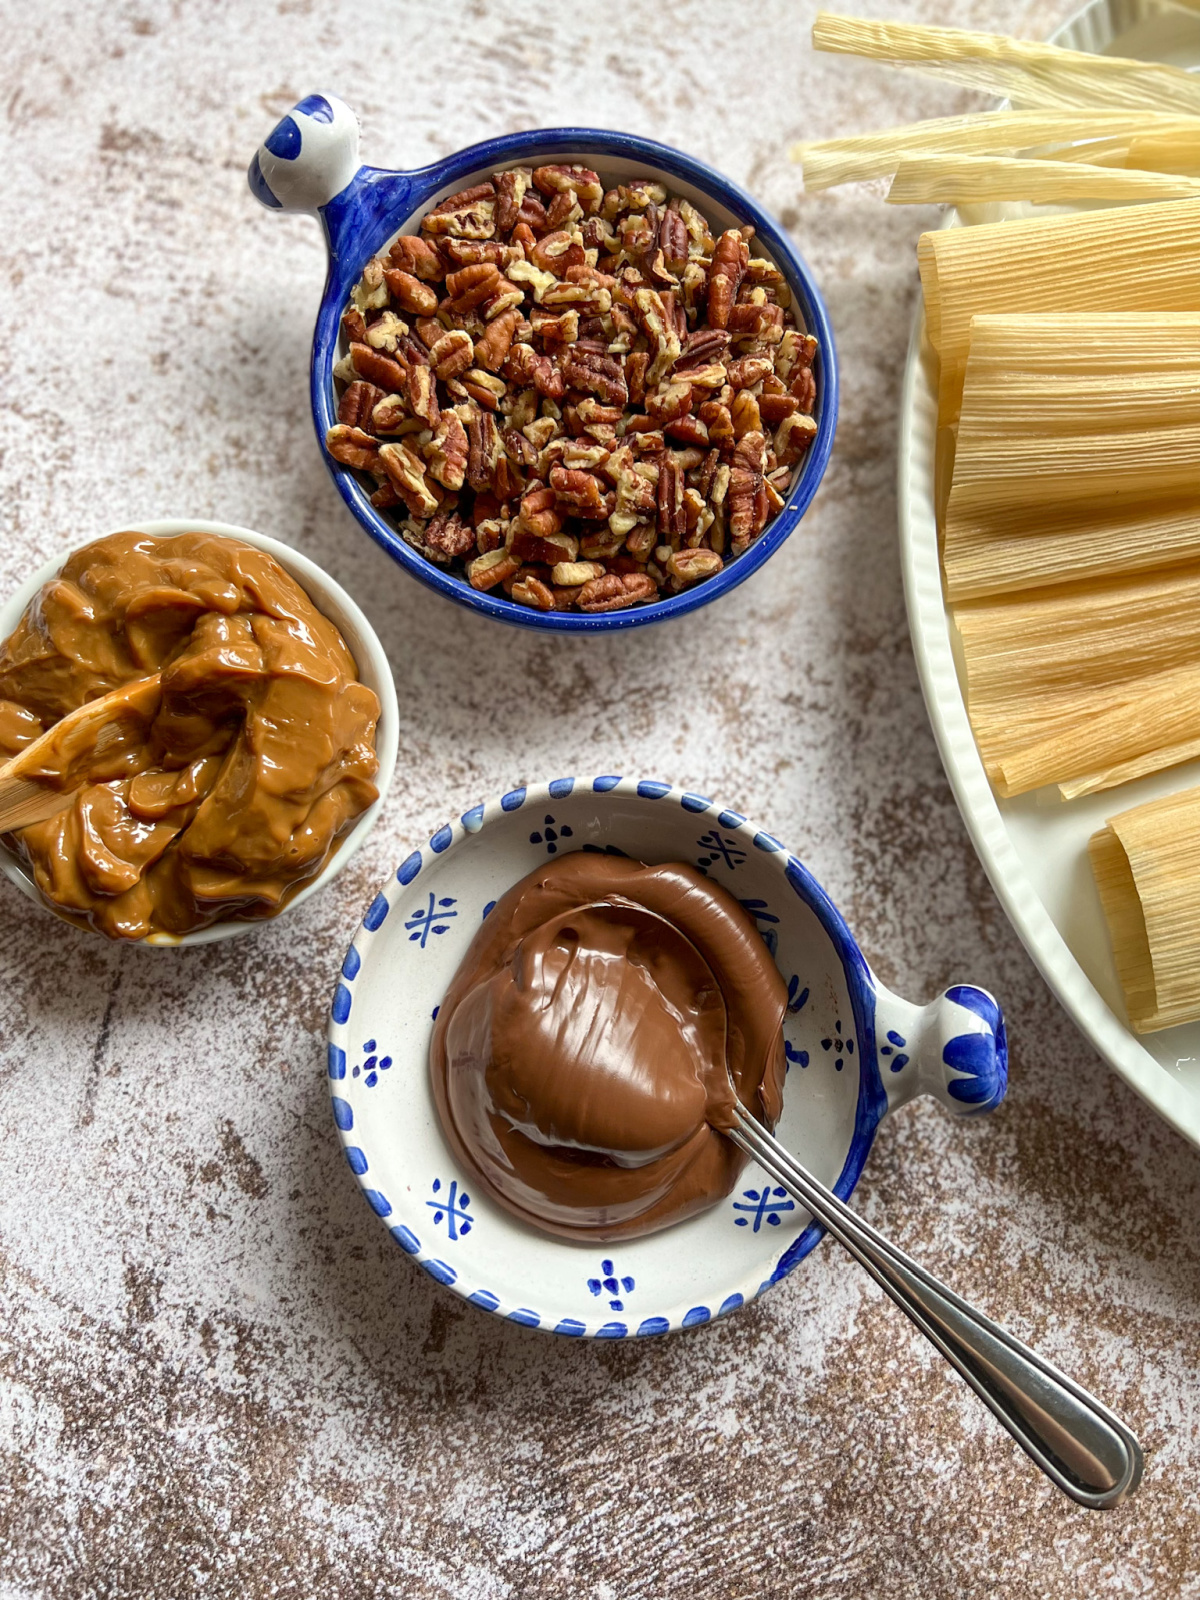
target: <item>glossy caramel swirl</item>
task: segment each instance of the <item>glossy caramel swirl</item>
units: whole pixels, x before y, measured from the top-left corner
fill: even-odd
[[[731,896],[686,863],[655,866],[581,851],[561,858],[527,876],[498,902],[468,950],[439,1011],[431,1048],[432,1089],[444,1129],[456,1156],[499,1203],[535,1226],[566,1237],[608,1240],[655,1231],[707,1207],[731,1191],[745,1159],[721,1130],[731,1127],[735,1096],[772,1128],[782,1108],[786,988],[747,911]]]
[[[204,532],[160,538],[126,531],[74,552],[58,576],[43,587],[0,650],[0,754],[14,755],[82,704],[129,685],[132,697],[158,672],[161,692],[122,724],[122,732],[82,774],[65,736],[59,751],[51,738],[39,780],[66,792],[85,777],[66,809],[11,836],[45,897],[68,918],[120,939],[180,935],[223,918],[270,917],[324,866],[341,835],[377,796],[374,738],[379,706],[336,628],[269,554],[232,539]]]

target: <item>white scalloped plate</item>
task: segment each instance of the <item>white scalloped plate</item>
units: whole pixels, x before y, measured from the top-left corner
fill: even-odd
[[[910,628],[919,675],[943,763],[972,840],[1005,911],[1052,990],[1099,1053],[1175,1129],[1200,1147],[1200,1023],[1137,1038],[1129,1027],[1086,850],[1087,841],[1109,816],[1140,802],[1200,782],[1200,762],[1065,805],[1045,791],[1008,800],[996,798],[988,782],[970,728],[942,588],[933,497],[936,393],[931,381],[923,314],[919,312],[913,331],[902,403],[898,483],[901,555]],[[1147,0],[1095,0],[1054,34],[1053,41],[1077,49],[1200,66],[1200,18]],[[1017,214],[1029,208],[995,207],[989,215]]]

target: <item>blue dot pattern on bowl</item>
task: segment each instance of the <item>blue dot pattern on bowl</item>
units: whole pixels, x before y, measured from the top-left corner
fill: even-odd
[[[949,995],[990,1025],[993,1035],[963,1035],[947,1044],[948,1061],[964,1074],[962,1098],[995,1094],[997,1073],[1004,1075],[1007,1061],[1003,1019],[987,993],[964,986]],[[745,1190],[733,1201],[734,1225],[752,1234],[778,1226],[781,1217],[796,1206],[783,1189],[771,1187]],[[428,1201],[434,1227],[444,1226],[451,1243],[467,1235],[478,1220],[471,1211],[469,1198],[452,1178],[447,1188],[438,1179]],[[553,1322],[527,1306],[503,1313],[499,1296],[484,1288],[467,1295],[469,1302],[527,1328],[546,1326],[568,1338],[586,1334],[586,1324],[570,1317]],[[404,924],[421,948],[459,912],[456,899],[429,894],[420,915],[415,910]],[[784,875],[791,888],[808,903],[823,895],[802,866],[774,837],[758,831],[751,837],[758,849],[785,856]],[[420,1238],[406,1225],[392,1225],[391,1235],[436,1281],[451,1286],[458,1280],[455,1268],[438,1258],[423,1257]],[[822,1232],[811,1223],[785,1250],[773,1272],[754,1291],[759,1295],[783,1277],[817,1244]],[[865,1131],[858,1129],[838,1188],[849,1190],[857,1180],[880,1113],[876,1110]],[[359,1147],[346,1147],[346,1156],[371,1207],[385,1220],[393,1210],[381,1190],[361,1183],[368,1170],[367,1157]],[[596,1294],[607,1296],[612,1310],[635,1290],[634,1279],[616,1274],[611,1257],[605,1259]],[[715,1309],[695,1304],[679,1319],[682,1328],[697,1327],[733,1312],[746,1302],[742,1293],[732,1293]],[[714,831],[701,837],[699,844],[732,873],[746,858],[746,852]],[[854,1041],[837,1021],[834,1032],[821,1043],[840,1072],[843,1054],[854,1055]],[[740,902],[751,912],[773,954],[772,926],[780,920],[763,900],[747,899]],[[363,921],[362,933],[376,932],[392,907],[386,889],[373,900]],[[338,983],[331,1011],[334,1023],[344,1027],[352,1011],[352,993],[345,982]],[[329,1079],[339,1081],[346,1077],[346,1051],[331,1040],[327,1052]],[[424,856],[417,849],[398,868],[395,881],[406,888],[420,873]],[[644,1317],[633,1330],[636,1337],[655,1337],[671,1330],[668,1317]],[[788,1011],[795,1015],[805,1007],[810,992],[794,974],[788,985]],[[696,794],[675,792],[681,808],[695,814],[713,810],[714,802]],[[672,793],[671,785],[644,779],[635,786],[640,798],[659,800]],[[625,1322],[613,1320],[596,1327],[593,1338],[625,1339],[631,1330]],[[333,1096],[335,1122],[343,1133],[353,1126],[353,1112],[346,1100]],[[353,981],[361,967],[360,934],[343,964],[342,977]],[[513,812],[525,805],[529,791],[522,785],[501,798],[502,811]],[[546,798],[564,799],[572,793],[576,779],[558,779],[545,787]],[[731,832],[741,829],[747,820],[739,813],[724,809],[717,817],[719,827]],[[483,822],[484,806],[476,806],[460,817],[465,832],[476,832]],[[621,776],[607,775],[591,779],[591,791],[608,794],[622,782]],[[434,834],[430,846],[438,854],[453,842],[453,829],[447,825]],[[992,1050],[993,1077],[987,1078],[977,1039],[984,1039]],[[808,1065],[808,1054],[785,1044],[790,1064]],[[905,1044],[901,1037],[889,1032],[890,1047]],[[893,1056],[892,1071],[908,1058]],[[486,917],[494,902],[482,908]]]

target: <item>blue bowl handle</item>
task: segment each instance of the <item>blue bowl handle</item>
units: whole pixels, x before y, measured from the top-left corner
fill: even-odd
[[[924,1008],[907,1003],[880,987],[876,997],[876,1059],[891,1110],[919,1093],[930,1093],[952,1114],[966,1116],[990,1111],[1000,1104],[1007,1089],[1007,1044],[1004,1020],[998,1003],[988,991],[971,985],[955,985]]]
[[[279,121],[257,151],[247,171],[250,190],[263,205],[274,210],[316,213],[350,186],[359,169],[359,129],[356,116],[346,104],[332,94],[307,94]]]

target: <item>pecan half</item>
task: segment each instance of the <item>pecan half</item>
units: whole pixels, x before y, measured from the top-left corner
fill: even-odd
[[[708,317],[711,327],[724,329],[730,326],[730,314],[749,261],[748,247],[739,230],[731,229],[722,234],[713,251],[708,277]]]
[[[439,282],[446,273],[438,252],[426,239],[410,235],[397,238],[390,247],[389,256],[393,267],[405,274],[429,282]]]
[[[441,381],[445,382],[467,371],[474,363],[474,344],[469,334],[463,330],[451,330],[441,334],[429,348],[429,358],[436,376]]]
[[[652,578],[644,574],[610,574],[582,585],[577,602],[581,610],[590,613],[605,612],[620,609],[657,598],[657,586]]]
[[[338,424],[327,431],[325,443],[329,454],[341,464],[362,470],[368,470],[376,465],[380,448],[379,441],[357,426]]]
[[[413,314],[430,315],[438,308],[438,297],[435,290],[411,274],[396,268],[388,268],[385,274],[388,288],[394,300],[405,310]]]
[[[459,557],[464,557],[476,548],[475,532],[464,524],[458,513],[442,513],[432,518],[425,527],[424,536],[426,545],[443,555],[447,561]]]
[[[413,517],[428,518],[437,511],[439,502],[428,486],[423,463],[412,448],[405,443],[394,444],[388,443],[379,447],[379,460]]]
[[[452,493],[462,488],[465,479],[469,450],[469,442],[462,421],[453,409],[442,412],[434,432],[434,437],[425,450],[428,474]]]
[[[375,406],[383,397],[383,390],[367,382],[355,381],[347,386],[340,400],[337,414],[339,422],[355,429],[362,429],[368,425]]]

